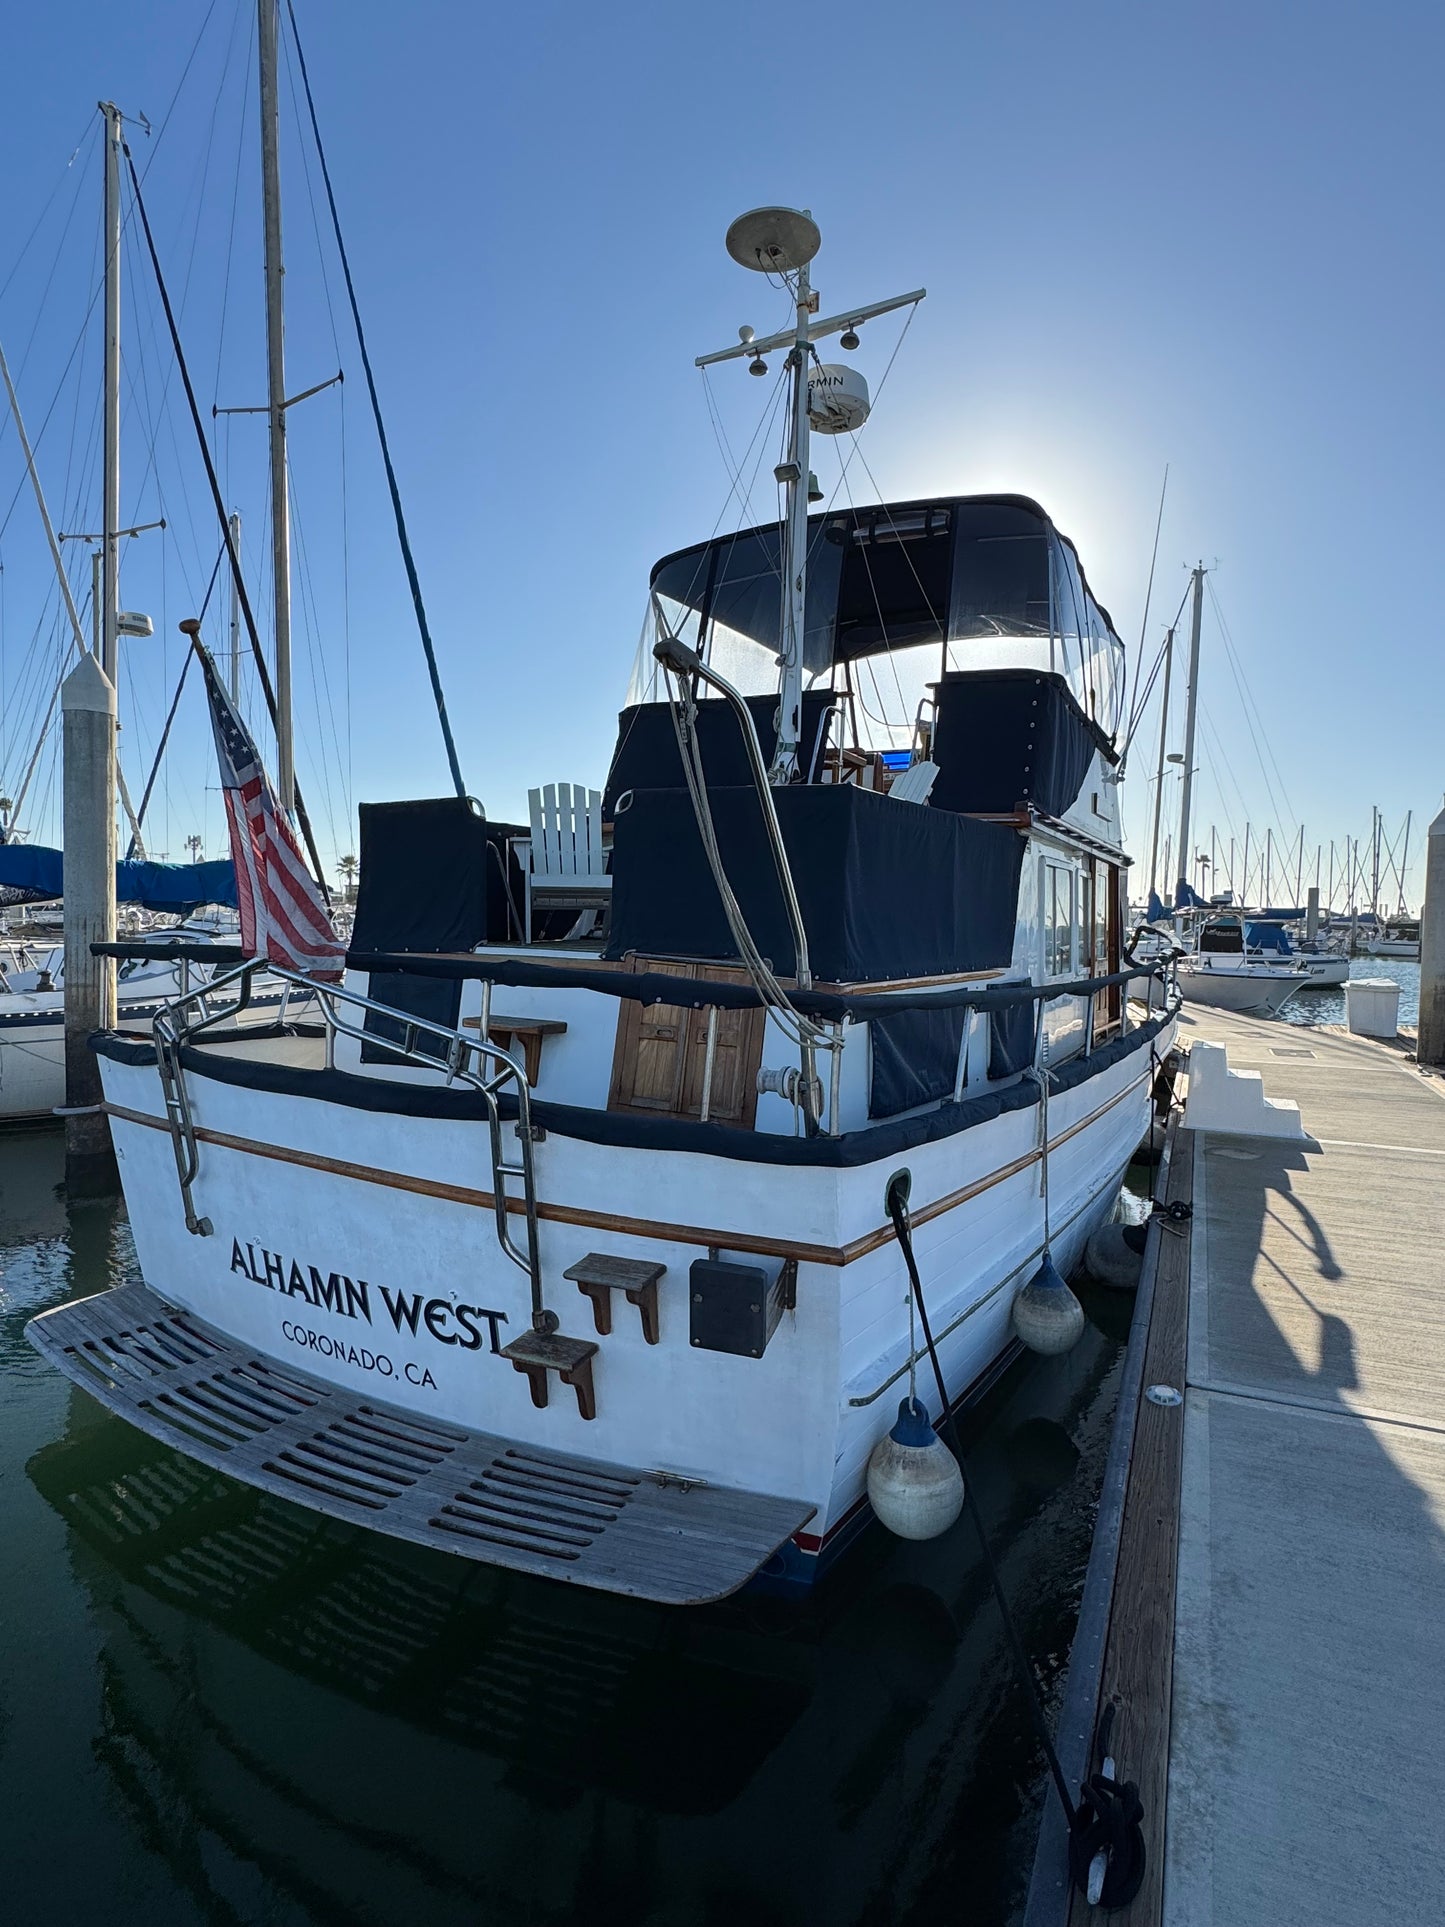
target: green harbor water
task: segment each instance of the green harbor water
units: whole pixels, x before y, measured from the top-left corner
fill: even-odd
[[[1041,1763],[966,1515],[942,1541],[905,1546],[876,1527],[811,1603],[744,1597],[709,1610],[664,1610],[483,1568],[340,1525],[247,1489],[151,1443],[42,1363],[22,1334],[33,1314],[138,1275],[123,1206],[65,1203],[61,1137],[39,1132],[0,1137],[0,1790],[3,1920],[19,1924],[264,1923],[266,1927],[563,1923],[655,1927],[921,1922],[943,1912],[981,1927],[1020,1917],[1044,1787]],[[1082,1585],[1132,1299],[1102,1292],[1073,1355],[1017,1365],[966,1426],[971,1472],[1026,1643],[1055,1713]]]

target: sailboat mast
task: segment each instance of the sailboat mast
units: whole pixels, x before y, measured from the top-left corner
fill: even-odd
[[[1371,910],[1373,918],[1378,922],[1379,904],[1380,827],[1380,814],[1377,806],[1372,805],[1372,879]]]
[[[1165,767],[1174,628],[1167,630],[1164,648],[1164,672],[1156,778],[1149,875],[1149,888],[1151,893],[1157,891],[1159,840]]]
[[[1407,811],[1402,857],[1397,875],[1399,892],[1397,914],[1402,917],[1407,916],[1407,909],[1405,893],[1405,878],[1408,861],[1408,854],[1413,811]]]
[[[104,148],[104,199],[105,245],[104,296],[105,333],[103,415],[103,488],[100,646],[101,664],[112,686],[117,679],[118,548],[120,477],[120,158],[122,138],[122,115],[112,102],[99,104],[105,121]]]
[[[289,519],[289,496],[286,449],[282,235],[278,143],[278,0],[258,0],[258,26],[268,385],[268,401],[274,603],[278,802],[288,813],[296,805],[292,721]]]
[[[773,785],[788,784],[797,776],[797,752],[801,734],[801,712],[804,660],[809,454],[810,450],[809,393],[810,319],[814,304],[806,261],[796,271],[796,332],[789,360],[793,375],[792,418],[788,460],[783,470],[786,489],[783,566],[784,596],[778,731],[775,752],[769,778]]]
[[[1193,595],[1191,625],[1189,674],[1187,694],[1182,793],[1177,868],[1176,907],[1186,902],[1189,879],[1192,789],[1193,785],[1203,591],[1205,571],[1201,562],[1192,572]]]
[[[233,702],[239,706],[240,695],[240,608],[236,574],[232,571],[230,581],[229,668],[229,693]],[[233,511],[229,519],[231,548],[236,557],[240,557],[241,531],[241,518],[238,511]]]

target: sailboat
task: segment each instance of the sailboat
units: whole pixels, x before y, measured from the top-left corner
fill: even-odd
[[[1191,573],[1191,626],[1183,753],[1181,799],[1173,923],[1176,935],[1188,941],[1176,964],[1178,991],[1187,1000],[1243,1014],[1274,1016],[1298,991],[1308,988],[1314,980],[1311,971],[1253,940],[1239,914],[1212,915],[1189,881],[1191,823],[1205,569],[1201,562]],[[1150,915],[1157,924],[1164,910],[1152,897],[1152,872],[1157,851],[1168,723],[1168,672],[1174,633],[1171,627],[1166,643],[1166,672],[1160,730],[1159,761],[1154,815]],[[1168,995],[1164,986],[1151,991],[1151,1005],[1160,1006]]]
[[[144,1282],[44,1315],[28,1328],[36,1347],[112,1409],[191,1456],[322,1512],[494,1565],[675,1604],[718,1598],[750,1582],[806,1587],[868,1521],[867,1468],[923,1358],[899,1248],[912,1235],[949,1404],[972,1398],[1020,1353],[1016,1300],[1043,1266],[1069,1270],[1112,1207],[1174,1035],[1177,996],[1151,1016],[1128,997],[1158,978],[1124,954],[1125,874],[1118,792],[1123,647],[1068,541],[1025,496],[938,497],[811,513],[810,436],[857,432],[869,410],[862,373],[816,351],[924,292],[819,316],[809,271],[821,238],[810,215],[772,207],[741,216],[727,234],[733,259],[787,282],[794,324],[702,360],[787,358],[790,423],[782,520],[673,551],[650,572],[647,641],[602,787],[540,784],[526,825],[489,822],[464,797],[362,806],[360,894],[344,983],[316,986],[319,1035],[235,1041],[192,994],[157,1015],[151,1040],[95,1039]],[[870,740],[861,681],[881,659],[932,676],[907,749]]]
[[[230,927],[214,918],[205,926],[194,919],[208,906],[235,906],[235,880],[231,862],[175,864],[148,860],[122,775],[121,797],[132,828],[133,856],[117,865],[117,899],[174,919],[173,927],[155,929],[119,969],[116,988],[117,1026],[131,1033],[146,1031],[166,1001],[209,984],[220,968],[241,958]],[[103,314],[105,345],[102,416],[104,435],[102,527],[93,575],[93,653],[115,685],[120,638],[151,635],[150,619],[119,608],[121,315],[119,162],[123,119],[114,104],[102,102],[106,247]],[[58,945],[26,946],[0,957],[0,1123],[49,1120],[66,1101],[64,950]],[[8,839],[0,843],[0,904],[10,907],[57,905],[63,888],[62,852]],[[0,369],[78,652],[84,654],[85,642],[8,366],[0,349]],[[263,975],[238,1013],[236,991],[212,1004],[248,1023],[275,1021],[307,998]]]

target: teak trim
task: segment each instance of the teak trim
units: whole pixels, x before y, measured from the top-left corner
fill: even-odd
[[[671,1243],[745,1252],[841,1268],[893,1241],[897,1235],[889,1222],[840,1246],[760,1236],[738,1230],[675,1224],[539,1201],[536,1208],[539,1219]],[[239,1154],[257,1156],[356,1181],[492,1211],[496,1202],[491,1192],[363,1165],[297,1149],[267,1144],[197,1125],[195,1139]],[[1036,1147],[1008,1164],[911,1212],[913,1226],[932,1221],[1039,1162],[1040,1150]],[[1153,1071],[1147,1070],[1088,1115],[1050,1139],[1051,1152],[1096,1121],[1148,1081]],[[105,1115],[147,1128],[169,1132],[165,1119],[106,1101]],[[508,1211],[523,1214],[522,1200],[508,1198]]]

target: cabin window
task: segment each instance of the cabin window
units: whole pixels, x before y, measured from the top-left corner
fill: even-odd
[[[1075,901],[1074,891],[1075,879],[1073,871],[1067,865],[1045,862],[1043,874],[1044,975],[1051,978],[1068,977],[1074,973]]]

